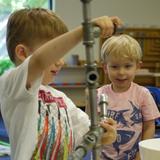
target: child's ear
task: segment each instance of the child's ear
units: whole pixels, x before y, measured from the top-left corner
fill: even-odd
[[[22,44],[18,44],[15,49],[15,52],[17,59],[21,61],[22,63],[28,56],[27,48]]]
[[[107,64],[105,63],[104,62],[103,67],[104,73],[107,74]]]
[[[142,66],[143,62],[141,61],[140,60],[137,64],[137,69],[140,69]]]

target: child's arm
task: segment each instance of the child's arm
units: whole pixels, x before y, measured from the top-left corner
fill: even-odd
[[[155,121],[154,120],[150,120],[150,121],[143,122],[142,138],[142,140],[153,138],[155,133]]]
[[[83,33],[81,25],[75,29],[56,38],[51,40],[43,45],[33,53],[33,55],[30,60],[28,69],[28,73],[27,84],[25,85],[29,85],[39,77],[40,77],[44,70],[46,69],[52,64],[56,62],[61,58],[70,50],[79,43],[82,38]],[[117,17],[111,17],[105,16],[103,17],[97,18],[93,20],[93,24],[94,24],[100,27],[102,31],[100,35],[104,37],[109,36],[113,33],[114,29],[114,27],[113,23],[117,25],[121,25],[121,20]]]
[[[151,121],[147,121],[143,122],[142,139],[141,137],[141,141],[142,140],[153,138],[155,133],[155,121],[153,120],[149,120]],[[140,158],[139,151],[136,156],[136,160],[140,160]]]

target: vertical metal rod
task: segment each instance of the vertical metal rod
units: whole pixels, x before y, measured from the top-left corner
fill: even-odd
[[[86,56],[86,78],[88,93],[89,95],[88,100],[89,100],[88,104],[90,109],[91,127],[91,131],[96,131],[99,129],[98,125],[97,106],[97,99],[96,90],[98,83],[99,76],[97,71],[97,67],[94,61],[94,54],[93,50],[94,40],[94,30],[91,21],[91,14],[90,1],[92,0],[81,0],[83,3],[83,20],[84,18],[83,27],[84,35],[83,42],[84,46],[85,44]],[[99,149],[98,151],[96,144],[93,148],[93,158],[94,160],[98,160],[99,158]]]
[[[95,116],[97,112],[97,103],[96,98],[97,100],[96,91],[98,80],[98,74],[95,62],[94,61],[94,55],[93,50],[94,38],[93,27],[91,22],[90,11],[90,7],[89,0],[86,1],[82,0],[83,2],[83,14],[84,20],[83,24],[84,34],[83,44],[85,45],[86,57],[86,77],[87,87],[89,91],[89,103],[91,107],[91,111],[93,111],[93,114],[91,114],[91,120],[93,120],[92,123],[93,121],[92,125],[97,125],[97,116]]]

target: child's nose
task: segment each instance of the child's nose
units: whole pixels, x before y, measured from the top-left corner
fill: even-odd
[[[125,73],[125,69],[124,68],[120,68],[119,70],[119,74],[124,74]]]

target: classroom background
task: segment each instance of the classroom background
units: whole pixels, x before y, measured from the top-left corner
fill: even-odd
[[[142,69],[140,69],[136,76],[135,81],[136,82],[148,88],[153,96],[156,102],[158,107],[160,108],[160,10],[159,8],[160,4],[160,0],[133,0],[135,1],[127,0],[91,0],[91,14],[92,18],[103,15],[113,16],[118,15],[124,22],[124,28],[118,32],[129,34],[138,40],[142,48],[144,56]],[[7,19],[9,15],[13,10],[25,7],[25,6],[36,7],[41,7],[48,8],[53,10],[64,19],[70,30],[83,22],[82,4],[81,0],[13,0],[0,0],[0,45],[0,76],[6,70],[15,66],[8,60],[5,44],[5,36]],[[86,102],[85,97],[85,64],[86,60],[85,49],[82,43],[76,47],[67,55],[64,57],[65,61],[65,64],[62,70],[57,77],[55,82],[52,85],[56,88],[64,92],[74,101],[77,106],[84,110]],[[9,160],[9,143],[8,138],[3,121],[0,114],[0,160]],[[99,51],[100,47],[103,42],[98,39],[95,39],[94,52],[95,64],[96,62],[99,75],[99,86],[105,83],[109,83],[108,78],[104,76],[103,70],[100,61]],[[156,120],[156,132],[155,137],[160,138],[160,120]]]

